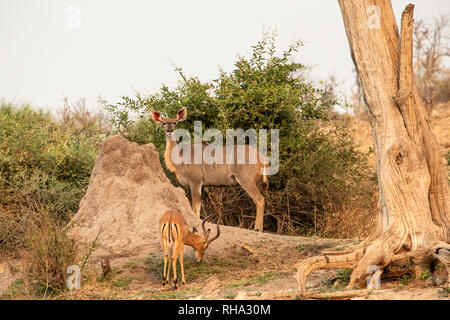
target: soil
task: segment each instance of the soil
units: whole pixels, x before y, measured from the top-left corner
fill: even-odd
[[[274,234],[262,233],[231,227],[222,227],[224,235],[233,235],[232,240],[222,239],[212,243],[202,263],[195,262],[193,250],[189,248],[185,251],[185,273],[187,284],[176,291],[172,285],[162,286],[162,250],[143,257],[111,259],[112,275],[111,279],[103,279],[100,263],[92,264],[82,275],[82,290],[74,290],[62,293],[55,298],[64,299],[236,299],[243,300],[280,299],[287,300],[300,299],[294,277],[296,271],[295,266],[301,259],[319,254],[323,250],[345,250],[359,243],[358,239],[345,240],[282,236]],[[449,300],[449,288],[441,288],[434,285],[432,278],[424,279],[410,279],[403,277],[398,279],[382,280],[381,290],[368,290],[356,296],[346,297],[341,299],[397,300],[432,299]],[[319,270],[308,277],[307,286],[310,293],[319,293],[321,299],[326,299],[328,293],[338,292],[343,290],[351,270],[343,270]],[[4,280],[9,275],[10,283],[19,278],[9,272],[8,263],[4,262],[0,271],[0,279]],[[12,296],[9,290],[2,287],[3,294],[2,298],[28,298],[20,295]],[[9,262],[18,268],[20,260]],[[178,278],[181,271],[178,266]]]

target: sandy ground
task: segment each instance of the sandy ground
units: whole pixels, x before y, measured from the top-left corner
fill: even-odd
[[[102,279],[100,264],[91,265],[87,271],[82,273],[82,289],[58,294],[47,298],[68,299],[219,299],[258,299],[302,299],[298,294],[296,281],[294,277],[296,272],[295,264],[302,259],[319,254],[323,250],[343,250],[359,243],[359,239],[341,240],[283,236],[272,234],[255,232],[232,227],[223,227],[223,238],[210,246],[202,263],[195,263],[192,249],[185,251],[185,272],[187,284],[176,291],[171,284],[162,288],[162,252],[152,252],[145,256],[130,258],[122,258],[111,261],[113,273],[111,279]],[[412,279],[400,278],[382,282],[381,291],[372,290],[351,299],[397,300],[432,299],[449,299],[449,289],[436,287],[431,279]],[[309,292],[318,292],[322,294],[322,298],[326,298],[326,294],[342,290],[348,280],[349,270],[319,270],[308,277],[307,286]],[[12,274],[7,262],[2,262],[0,270],[0,288],[3,292],[2,299],[22,299],[35,298],[17,289],[17,281],[21,279],[20,274]],[[10,265],[14,264],[16,269],[20,269],[20,260],[14,260]],[[8,281],[14,284],[8,288],[4,284]]]

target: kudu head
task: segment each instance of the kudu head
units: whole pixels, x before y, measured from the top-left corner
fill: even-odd
[[[206,230],[205,225],[206,222],[208,217],[202,221],[203,236],[201,236],[198,232],[196,228],[193,228],[193,233],[196,237],[198,239],[197,243],[193,246],[195,252],[196,260],[197,262],[201,262],[203,258],[204,254],[210,243],[217,239],[220,235],[220,226],[219,228],[220,216],[217,222],[217,231],[215,236],[211,238],[209,238],[211,230],[210,229]]]
[[[187,113],[187,109],[184,107],[177,111],[177,117],[175,118],[164,118],[159,111],[153,110],[151,112],[152,118],[154,122],[158,124],[162,124],[164,130],[166,135],[166,137],[171,138],[177,124],[182,121],[186,119]]]

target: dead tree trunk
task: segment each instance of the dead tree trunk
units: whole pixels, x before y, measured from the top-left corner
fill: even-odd
[[[407,265],[417,272],[419,268],[425,264],[432,263],[437,259],[449,259],[440,256],[439,252],[450,252],[450,202],[449,187],[437,141],[431,130],[427,114],[413,82],[412,63],[412,53],[413,5],[408,5],[402,14],[400,38],[390,1],[382,0],[338,0],[341,10],[354,63],[361,80],[369,118],[372,129],[377,160],[377,171],[379,190],[379,205],[378,224],[372,235],[354,250],[344,253],[331,254],[310,258],[298,264],[298,271],[296,276],[301,294],[306,294],[305,281],[308,274],[320,268],[354,268],[348,287],[363,286],[368,275],[366,271],[370,265],[376,265],[382,269],[396,264]]]

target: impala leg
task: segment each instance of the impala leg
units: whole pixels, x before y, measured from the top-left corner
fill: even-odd
[[[190,187],[192,198],[192,207],[194,211],[198,218],[200,218],[201,202],[201,193],[202,185],[200,184],[191,184]]]
[[[186,284],[184,270],[184,260],[183,262],[184,254],[184,243],[181,243],[180,246],[180,263],[181,271],[182,281],[182,285],[184,285]]]
[[[177,273],[176,268],[178,255],[180,252],[180,245],[176,245],[174,249],[174,251],[172,257],[172,262],[174,278],[174,283],[175,289],[178,289],[178,284]],[[181,263],[181,260],[180,261]]]
[[[265,202],[264,198],[261,194],[256,184],[244,183],[240,183],[242,182],[237,179],[236,179],[238,182],[249,195],[252,199],[254,202],[256,206],[256,218],[254,228],[254,230],[263,232],[264,205],[264,201]]]
[[[168,283],[169,281],[170,275],[170,271],[171,263],[172,259],[168,259],[168,263],[167,272],[165,280],[165,283]],[[173,246],[172,249],[171,251],[173,251]],[[171,254],[170,256],[172,256]],[[176,274],[175,275],[176,277]]]
[[[164,261],[163,276],[163,280],[162,284],[164,287],[167,281],[166,278],[166,270],[168,259],[167,247],[165,239],[162,240],[163,254]]]

